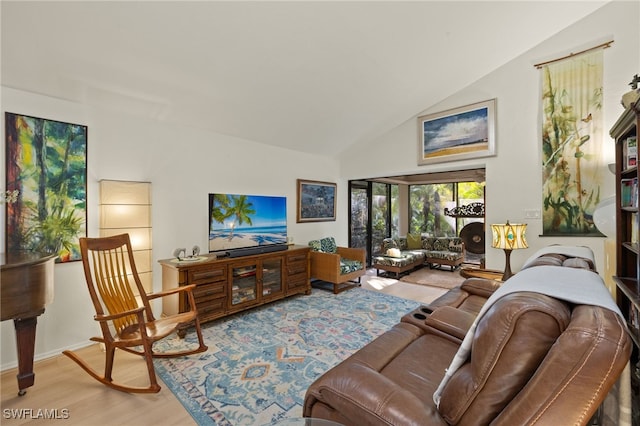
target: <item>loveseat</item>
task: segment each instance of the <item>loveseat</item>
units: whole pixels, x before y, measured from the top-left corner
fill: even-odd
[[[421,325],[402,321],[317,379],[307,390],[303,411],[303,416],[331,420],[347,426],[352,425],[550,425],[587,424],[628,363],[631,347],[626,325],[600,277],[580,259],[573,261],[570,253],[560,264],[532,263],[495,289],[476,314],[473,307],[463,309],[444,303],[430,311]],[[543,255],[555,263],[555,253]]]
[[[408,234],[407,236],[392,238],[385,238],[382,243],[381,252],[372,258],[372,267],[377,268],[377,275],[382,270],[393,272],[398,276],[402,273],[427,263],[431,268],[439,267],[443,265],[449,266],[452,272],[463,263],[465,255],[464,243],[460,237],[437,237],[415,236]]]

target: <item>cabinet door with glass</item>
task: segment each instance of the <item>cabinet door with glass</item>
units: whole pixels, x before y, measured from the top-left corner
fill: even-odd
[[[229,278],[230,288],[230,307],[234,307],[242,305],[248,305],[257,303],[258,299],[259,269],[259,262],[255,261],[247,261],[233,264],[229,269],[230,279]]]
[[[280,298],[284,290],[283,269],[284,271],[283,264],[284,258],[281,256],[264,259],[260,261],[261,273],[259,278],[261,295],[263,299],[267,300],[276,297]]]

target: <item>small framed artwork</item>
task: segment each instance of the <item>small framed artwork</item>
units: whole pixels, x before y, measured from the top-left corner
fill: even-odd
[[[424,165],[434,163],[470,159],[495,155],[495,138],[496,100],[493,99],[441,112],[418,117],[419,136],[418,149],[418,165]]]
[[[336,217],[336,191],[337,185],[334,183],[297,179],[297,222],[300,223],[306,222],[335,221]]]

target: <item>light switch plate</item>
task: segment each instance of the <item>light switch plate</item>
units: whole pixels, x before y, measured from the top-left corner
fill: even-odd
[[[537,209],[525,209],[524,212],[524,217],[527,219],[540,219],[541,215],[541,211]]]

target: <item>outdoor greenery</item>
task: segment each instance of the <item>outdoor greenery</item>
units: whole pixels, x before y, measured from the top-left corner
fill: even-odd
[[[433,236],[456,236],[467,220],[449,217],[444,215],[445,207],[451,208],[474,202],[484,202],[484,183],[472,182],[460,182],[456,183],[414,185],[410,186],[410,215],[409,232],[425,234]]]
[[[389,228],[397,230],[398,214],[397,203],[390,203],[388,190],[392,189],[395,191],[397,200],[397,185],[390,185],[379,183],[373,183],[372,188],[373,199],[372,202],[372,242],[374,253],[381,249],[383,239],[393,234]],[[388,211],[392,207],[390,222],[388,219],[389,215]],[[392,210],[395,206],[395,212]],[[395,222],[395,228],[393,225]]]
[[[476,202],[484,203],[484,182],[467,182],[415,185],[409,186],[409,218],[400,218],[399,185],[373,182],[368,184],[362,182],[358,185],[354,185],[351,190],[351,246],[367,248],[370,253],[379,253],[382,248],[383,238],[400,236],[400,221],[409,219],[409,232],[439,236],[457,236],[464,225],[472,221],[478,222],[479,218],[455,218],[444,215],[444,210]],[[370,216],[371,226],[371,247],[367,247],[367,224]],[[371,210],[367,205],[368,200],[367,187],[371,189]]]

